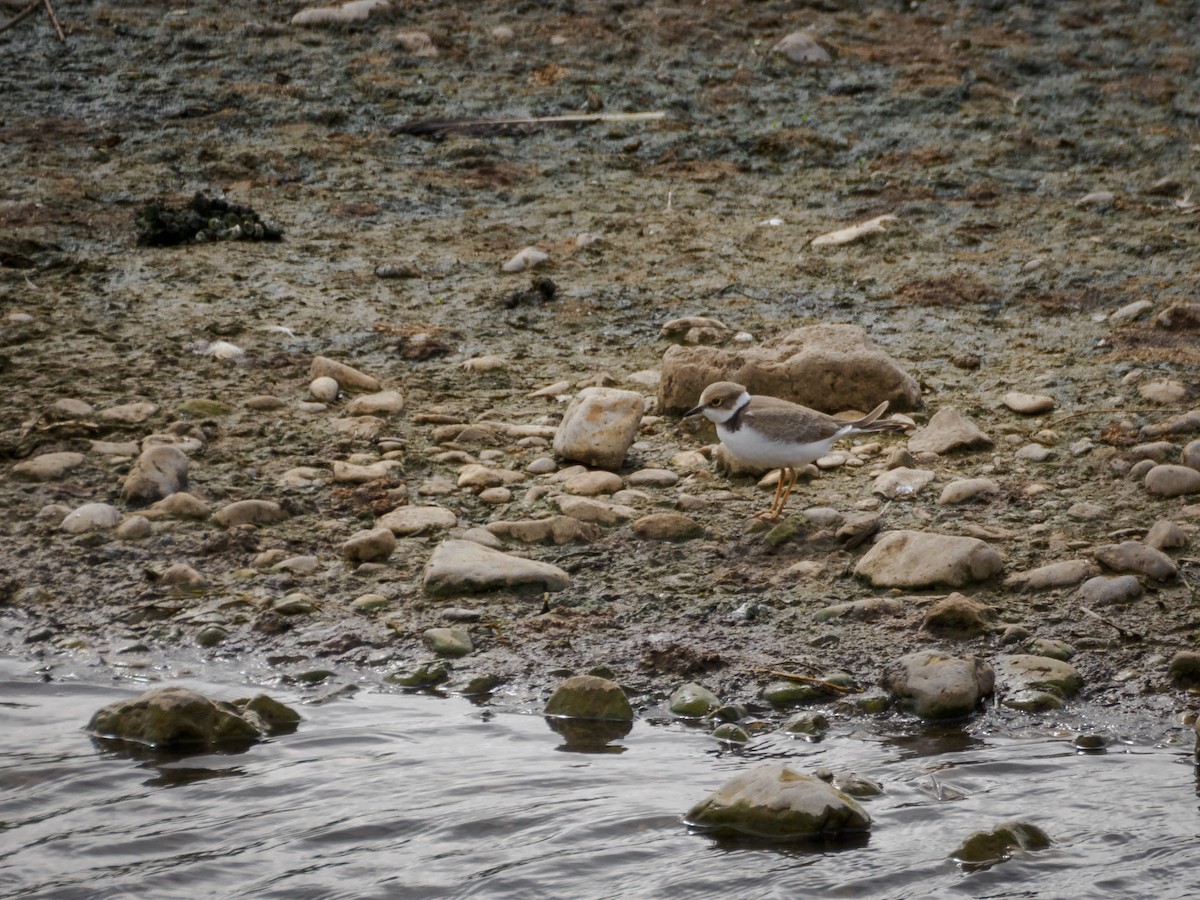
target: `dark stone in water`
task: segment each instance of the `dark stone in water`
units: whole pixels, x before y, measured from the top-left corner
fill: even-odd
[[[282,230],[274,225],[264,222],[252,208],[197,193],[187,205],[181,208],[171,208],[156,200],[146,204],[137,215],[137,244],[144,246],[171,246],[185,243],[224,240],[258,240],[277,241],[282,239]]]

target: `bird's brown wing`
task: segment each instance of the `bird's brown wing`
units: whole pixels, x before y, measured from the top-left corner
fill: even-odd
[[[775,401],[770,404],[755,404],[745,413],[743,424],[754,426],[770,433],[783,435],[786,440],[801,443],[807,443],[828,439],[848,424],[814,410],[774,398],[761,398]]]

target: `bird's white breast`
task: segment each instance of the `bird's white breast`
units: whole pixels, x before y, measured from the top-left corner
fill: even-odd
[[[791,444],[769,439],[745,424],[735,432],[718,423],[716,432],[722,443],[742,462],[751,466],[771,468],[802,467],[829,453],[835,437],[807,444]]]

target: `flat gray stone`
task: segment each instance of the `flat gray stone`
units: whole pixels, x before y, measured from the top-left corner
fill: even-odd
[[[550,564],[512,556],[471,541],[459,540],[445,540],[435,548],[426,565],[423,576],[424,589],[430,594],[439,595],[487,591],[509,588],[526,588],[544,591],[560,591],[570,586],[570,577],[561,569]]]
[[[1003,560],[995,549],[980,539],[910,531],[897,531],[884,534],[861,559],[855,569],[856,574],[867,579],[876,587],[922,588],[943,585],[959,588],[971,582],[985,580],[999,573],[1003,567]]]
[[[685,814],[684,821],[688,826],[721,836],[739,836],[779,842],[798,842],[816,839],[830,839],[867,832],[871,823],[869,815],[854,799],[814,776],[801,774],[784,764],[767,762],[735,776]]]
[[[923,718],[932,720],[958,718],[971,714],[982,698],[992,693],[995,679],[992,667],[985,661],[973,656],[955,657],[938,651],[928,650],[906,655],[885,666],[881,678],[882,686]]]
[[[934,414],[924,428],[920,428],[911,434],[908,440],[908,448],[912,453],[929,452],[941,454],[959,450],[983,449],[993,446],[993,440],[975,424],[956,409],[949,407],[943,407]]]

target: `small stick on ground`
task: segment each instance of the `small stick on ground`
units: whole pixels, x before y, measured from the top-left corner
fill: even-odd
[[[51,0],[33,0],[10,20],[0,26],[0,33],[8,30],[26,19],[37,11],[40,7],[45,9],[54,27],[58,40],[65,44],[65,35],[60,22],[53,7]]]
[[[836,693],[849,693],[853,691],[851,687],[834,683],[824,679],[772,669],[758,669],[772,676],[805,683],[817,685]]]
[[[1127,630],[1112,620],[1097,613],[1085,607],[1080,606],[1080,610],[1085,614],[1116,630],[1122,638],[1141,641],[1143,636],[1141,634]]]
[[[47,12],[56,31],[57,36],[60,42],[65,44],[66,41],[64,32],[50,0],[44,0],[44,5]]]
[[[34,0],[14,16],[14,18],[0,26],[0,32],[8,30],[33,14],[39,7],[43,5],[44,0]]]

